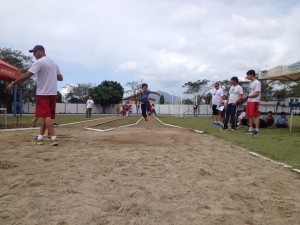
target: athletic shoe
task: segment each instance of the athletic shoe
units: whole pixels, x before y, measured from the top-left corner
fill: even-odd
[[[230,127],[230,131],[235,131],[237,129],[231,128]]]
[[[49,145],[52,146],[58,146],[58,141],[56,140],[52,140],[51,144]]]
[[[41,145],[45,144],[44,143],[43,140],[38,140],[37,136],[36,138],[31,141],[32,144]]]
[[[259,134],[259,132],[255,130],[253,132],[253,136],[258,136]]]
[[[252,136],[253,132],[254,131],[247,130],[243,133],[246,134],[251,134]]]
[[[224,133],[226,133],[228,129],[220,128],[219,130]]]

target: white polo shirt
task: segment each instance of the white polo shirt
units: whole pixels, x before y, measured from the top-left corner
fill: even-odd
[[[239,85],[234,86],[232,85],[229,90],[229,95],[228,104],[231,104],[237,101],[237,100],[240,96],[240,95],[244,94],[243,92],[243,88]]]
[[[251,81],[250,86],[250,91],[248,95],[252,95],[256,92],[257,92],[258,90],[259,94],[257,97],[253,98],[248,98],[247,102],[260,102],[261,90],[261,83],[256,79],[253,81]]]
[[[214,90],[212,93],[212,105],[217,105],[218,107],[221,103],[221,97],[224,96],[224,93],[222,88],[217,89],[219,90],[215,89]]]
[[[57,75],[61,74],[58,65],[46,56],[43,56],[43,57],[39,59],[30,67],[29,71],[37,76],[37,87],[36,94],[39,95],[57,95]]]

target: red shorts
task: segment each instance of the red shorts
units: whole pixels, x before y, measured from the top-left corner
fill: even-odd
[[[259,115],[259,102],[247,102],[246,109],[246,117],[254,117]]]
[[[48,96],[44,96],[38,95],[40,96],[36,96],[36,108],[35,117],[39,118],[40,117],[44,118],[48,117],[52,117],[50,118],[53,119],[55,118],[56,102],[56,96],[54,95]]]

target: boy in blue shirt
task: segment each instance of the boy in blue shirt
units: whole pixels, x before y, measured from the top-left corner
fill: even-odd
[[[285,112],[281,112],[281,116],[277,119],[277,121],[272,127],[275,125],[277,128],[288,128],[289,126],[288,119],[286,118],[286,114]]]
[[[150,117],[151,114],[150,106],[149,95],[152,94],[158,94],[156,95],[160,96],[160,94],[156,92],[151,91],[148,89],[148,85],[145,83],[142,84],[142,89],[136,94],[139,96],[140,96],[141,105],[142,115],[145,119],[145,121],[148,121],[147,116],[147,112]]]

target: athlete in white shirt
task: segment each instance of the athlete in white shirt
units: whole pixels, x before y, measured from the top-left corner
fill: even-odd
[[[226,131],[228,128],[229,118],[231,122],[231,130],[235,130],[237,126],[237,110],[239,102],[242,98],[244,93],[243,92],[243,88],[237,83],[239,82],[237,77],[232,77],[230,82],[232,86],[230,87],[229,92],[228,104],[226,108],[225,116],[223,122],[223,127],[222,131]]]
[[[246,116],[249,117],[249,128],[245,133],[245,134],[249,134],[258,135],[259,131],[259,107],[261,92],[261,83],[256,79],[255,72],[254,70],[250,70],[247,72],[247,76],[246,78],[251,81],[250,86],[250,91],[248,95],[244,95],[242,99],[247,99],[246,112]],[[255,125],[255,131],[254,128],[254,123]]]

